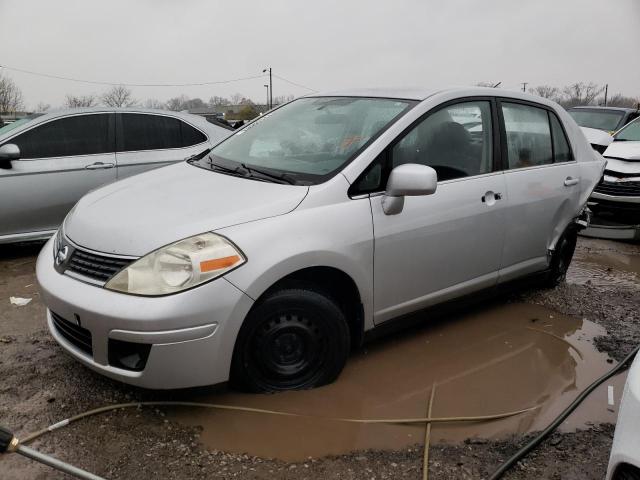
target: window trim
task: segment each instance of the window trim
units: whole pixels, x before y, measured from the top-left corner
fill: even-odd
[[[558,165],[565,165],[573,163],[577,163],[570,138],[562,121],[553,108],[549,106],[531,101],[507,97],[496,97],[497,109],[500,125],[501,136],[504,140],[501,145],[502,155],[502,170],[506,173],[514,171],[523,171],[533,169],[552,167]],[[502,107],[504,103],[520,104],[522,105],[545,110],[547,114],[547,120],[550,134],[553,162],[548,164],[538,165],[516,168],[509,168],[508,159],[508,149],[505,122]],[[563,162],[556,162],[555,149],[553,142],[553,135],[550,118],[551,114],[555,115],[565,136],[570,152],[572,160]]]
[[[491,116],[492,142],[492,162],[490,171],[475,175],[445,180],[438,180],[438,185],[459,181],[473,179],[502,172],[500,168],[502,154],[501,143],[502,133],[497,127],[499,124],[499,118],[497,114],[497,98],[492,96],[480,95],[478,96],[464,96],[443,102],[433,107],[416,119],[394,138],[389,143],[371,163],[367,166],[350,186],[348,190],[348,194],[351,199],[355,199],[362,198],[366,196],[376,196],[385,191],[389,175],[391,171],[390,164],[390,152],[394,147],[398,143],[416,127],[427,118],[441,110],[450,106],[464,103],[479,102],[488,102],[490,106]],[[370,192],[359,192],[356,187],[375,162],[379,161],[381,156],[387,157],[382,160],[383,164],[383,170],[381,184],[377,189]]]
[[[89,157],[115,154],[116,142],[116,134],[115,115],[113,110],[103,110],[105,111],[85,112],[77,112],[53,117],[49,119],[30,126],[11,135],[2,142],[1,146],[11,142],[17,137],[25,133],[53,122],[72,117],[94,115],[108,115],[108,142],[111,146],[110,151],[101,153],[95,153],[79,155],[69,155],[45,157],[25,158],[20,158],[13,161],[22,161],[26,162],[48,160],[52,159],[71,158]]]
[[[209,136],[205,131],[179,116],[155,112],[133,111],[116,111],[115,144],[114,146],[116,154],[120,154],[152,152],[180,150],[200,146],[206,144],[212,144]],[[118,150],[124,137],[122,121],[122,115],[126,115],[129,114],[153,116],[166,117],[174,119],[180,122],[183,122],[200,132],[206,139],[202,142],[188,146],[164,148],[140,150]],[[182,136],[182,131],[180,135]]]

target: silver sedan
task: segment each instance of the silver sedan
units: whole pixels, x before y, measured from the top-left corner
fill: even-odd
[[[136,108],[110,108],[94,107],[62,110],[40,114],[35,114],[0,128],[0,243],[49,238],[55,232],[70,209],[84,194],[100,186],[141,172],[181,161],[214,145],[232,132],[212,124],[201,117],[184,113]]]
[[[600,154],[592,149],[572,118],[556,103],[521,93],[476,88],[440,90],[360,90],[313,95],[293,101],[252,122],[206,153],[187,162],[139,175],[89,193],[74,207],[56,236],[43,248],[36,266],[51,335],[76,359],[104,375],[143,387],[164,389],[213,384],[229,380],[245,390],[266,391],[315,387],[335,380],[344,366],[351,348],[360,344],[365,337],[415,311],[534,276],[550,286],[562,281],[573,254],[577,230],[588,222],[583,209],[606,164]]]

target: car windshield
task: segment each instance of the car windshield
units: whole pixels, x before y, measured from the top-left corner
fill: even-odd
[[[624,115],[624,112],[621,112],[609,110],[596,111],[592,110],[570,110],[569,113],[579,126],[603,130],[612,132],[616,130],[619,123]]]
[[[17,128],[44,114],[38,113],[40,114],[32,114],[28,116],[5,125],[0,128],[0,136],[1,136]]]
[[[639,118],[629,124],[621,130],[616,134],[614,140],[617,141],[640,141],[640,118]]]
[[[210,154],[195,162],[200,166],[214,169],[221,166],[228,173],[254,172],[271,174],[271,181],[279,175],[288,179],[288,183],[305,184],[315,184],[323,182],[348,163],[357,153],[417,102],[406,100],[353,97],[313,97],[296,100],[257,119],[213,149]]]

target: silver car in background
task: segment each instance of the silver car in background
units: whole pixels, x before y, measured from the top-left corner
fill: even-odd
[[[0,243],[48,238],[53,234],[74,204],[87,192],[100,186],[144,171],[181,161],[214,145],[232,132],[211,124],[201,117],[183,113],[133,108],[121,109],[95,107],[64,110],[42,114],[35,114],[0,128]]]
[[[522,93],[477,88],[441,90],[358,90],[314,95],[290,102],[250,123],[211,150],[186,162],[157,170],[96,190],[84,197],[67,217],[57,236],[46,244],[37,260],[37,273],[50,331],[58,343],[80,362],[105,375],[138,386],[163,389],[213,384],[229,380],[245,390],[262,391],[309,388],[332,382],[342,370],[350,350],[375,330],[419,310],[535,274],[552,286],[562,280],[572,257],[583,209],[605,166],[602,156],[593,150],[572,118],[556,103]]]

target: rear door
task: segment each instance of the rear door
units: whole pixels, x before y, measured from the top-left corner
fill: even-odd
[[[141,113],[133,113],[123,112],[117,114],[117,148],[116,159],[118,167],[118,178],[122,178],[183,160],[188,157],[202,151],[209,146],[207,137],[202,131],[182,120],[168,115]]]
[[[500,274],[500,281],[510,280],[521,275],[542,270],[548,266],[548,251],[554,239],[564,230],[578,210],[580,173],[561,122],[552,110],[540,105],[505,99],[499,103],[503,143],[503,154],[508,204],[504,249]]]
[[[504,236],[506,203],[504,199],[505,185],[504,175],[496,169],[499,141],[494,127],[497,123],[491,99],[470,99],[449,104],[429,113],[387,150],[387,170],[405,163],[421,163],[433,167],[439,176],[436,193],[427,196],[405,197],[403,210],[398,215],[388,215],[383,212],[381,195],[371,197],[375,242],[374,264],[375,322],[379,323],[424,307],[494,285],[498,277]],[[369,181],[376,168],[375,163],[362,180]]]
[[[114,131],[115,121],[113,113],[91,113],[74,115],[55,119],[18,134],[4,142],[17,144],[21,151],[21,159],[12,161],[10,169],[0,169],[0,236],[22,233],[31,233],[55,230],[75,203],[88,191],[116,179],[114,144]]]

